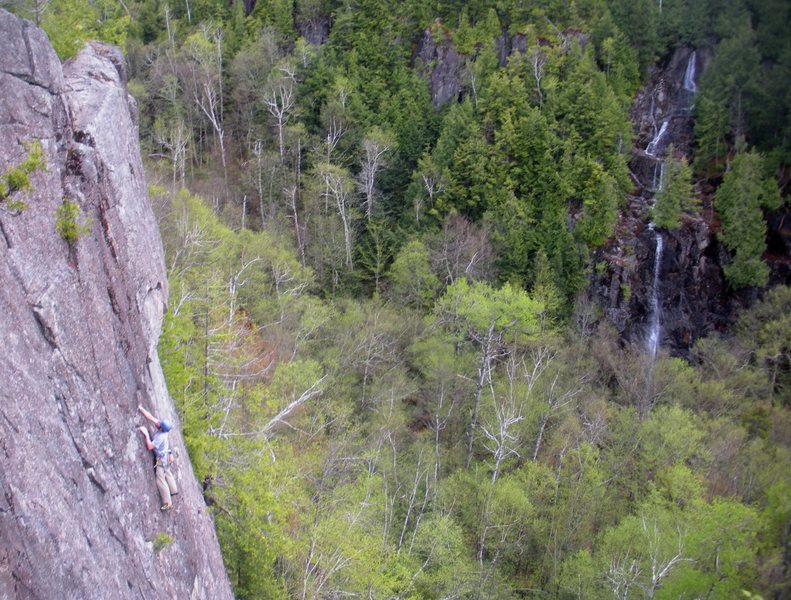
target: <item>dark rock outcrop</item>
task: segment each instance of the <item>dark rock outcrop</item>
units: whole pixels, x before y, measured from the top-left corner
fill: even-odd
[[[629,165],[635,186],[627,207],[622,213],[613,239],[597,251],[595,259],[600,268],[592,279],[589,290],[624,339],[636,345],[644,345],[651,317],[656,247],[656,234],[649,226],[651,205],[661,182],[662,164],[672,149],[675,158],[685,157],[692,162],[694,106],[697,82],[712,59],[711,49],[678,48],[667,60],[653,67],[647,84],[637,95],[632,108],[632,119],[635,126],[635,143]],[[728,251],[717,240],[718,218],[712,204],[711,189],[697,190],[703,200],[700,215],[685,215],[679,229],[657,231],[663,238],[663,251],[659,264],[657,297],[660,309],[660,345],[676,355],[686,355],[696,340],[714,331],[727,331],[740,311],[748,307],[759,297],[761,290],[754,288],[735,290],[728,285],[721,267],[729,261]],[[791,284],[791,215],[785,206],[768,215],[767,250],[763,258],[770,267],[770,286]]]
[[[621,217],[614,238],[597,252],[596,261],[608,267],[593,278],[591,293],[603,307],[608,318],[616,327],[624,339],[638,345],[644,344],[651,315],[656,247],[656,234],[649,228],[651,203],[659,185],[662,164],[672,144],[675,157],[691,156],[694,90],[685,87],[685,76],[691,60],[699,75],[710,61],[710,53],[699,49],[693,57],[691,48],[679,48],[665,63],[656,67],[647,86],[637,95],[632,112],[636,138],[630,166],[635,184],[635,191]],[[732,322],[736,307],[743,305],[745,299],[733,293],[724,278],[722,270],[727,254],[715,237],[716,219],[708,206],[699,216],[686,215],[679,229],[661,232],[664,247],[659,266],[657,294],[660,308],[660,344],[675,354],[685,354],[697,339],[710,332],[727,328]]]
[[[156,350],[167,294],[163,255],[156,223],[148,202],[139,151],[135,103],[125,89],[123,60],[115,48],[92,44],[63,69],[42,31],[0,9],[0,171],[25,159],[27,142],[39,141],[46,155],[46,169],[31,173],[32,190],[22,197],[28,208],[17,212],[0,202],[0,341],[0,489],[0,598],[33,599],[66,598],[232,598],[212,524],[178,430],[178,418],[168,395]],[[181,489],[171,513],[160,513],[150,458],[135,427],[144,422],[136,412],[138,402],[177,424],[170,441],[180,452],[177,474]],[[79,205],[87,231],[71,246],[56,232],[56,212],[65,198]],[[170,542],[155,551],[153,539]]]
[[[472,55],[460,54],[453,42],[451,33],[438,18],[433,24],[425,29],[415,45],[412,61],[414,68],[428,82],[434,107],[439,108],[453,101],[461,100],[464,95],[470,93],[474,84],[468,67],[478,59],[478,50],[474,51]],[[527,52],[528,37],[522,33],[509,34],[506,29],[495,40],[495,50],[499,66],[505,67],[510,57]],[[539,38],[537,42],[539,46],[551,46],[557,44],[567,51],[573,41],[582,48],[589,42],[586,36],[577,30],[559,31],[556,39]]]
[[[440,107],[460,97],[465,85],[466,58],[458,53],[452,41],[444,34],[444,30],[440,24],[436,24],[437,36],[441,37],[440,41],[436,41],[433,27],[426,28],[418,43],[413,61],[417,70],[429,83],[432,100],[435,107]]]
[[[323,44],[328,40],[331,24],[329,15],[322,13],[306,16],[301,14],[297,15],[295,23],[301,37],[305,38],[308,43],[314,46],[319,46]]]

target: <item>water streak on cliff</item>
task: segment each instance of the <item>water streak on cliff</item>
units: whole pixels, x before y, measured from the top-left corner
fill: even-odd
[[[651,141],[646,148],[646,154],[650,155],[655,157],[660,150],[660,145],[662,140],[666,133],[668,125],[668,120],[664,120],[661,125],[660,128],[653,139]]]
[[[667,230],[650,226],[652,207],[666,177],[664,161],[672,144],[674,160],[692,160],[694,134],[692,105],[700,76],[711,59],[711,50],[679,48],[650,69],[645,87],[638,92],[632,110],[636,142],[629,165],[635,185],[616,228],[616,237],[597,252],[597,261],[608,266],[607,271],[593,277],[591,291],[623,339],[653,354],[663,347],[675,354],[685,354],[697,338],[715,329],[727,327],[733,313],[721,266],[727,256],[711,230],[710,214],[685,214],[678,227]]]
[[[653,278],[651,292],[651,307],[647,340],[648,350],[651,357],[655,357],[660,344],[661,330],[661,306],[659,294],[660,290],[659,285],[662,262],[663,246],[663,238],[661,232],[654,230],[655,239],[656,243],[655,248],[653,272]]]
[[[684,89],[693,94],[697,93],[696,74],[696,62],[697,54],[695,50],[691,54],[686,67],[683,84]]]

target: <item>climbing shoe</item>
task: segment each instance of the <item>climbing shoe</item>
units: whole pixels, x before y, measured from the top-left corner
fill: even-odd
[[[171,509],[172,507],[172,503],[168,504],[166,504],[161,507],[161,511],[167,511]]]

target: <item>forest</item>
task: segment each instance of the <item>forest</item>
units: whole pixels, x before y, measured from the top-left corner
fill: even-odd
[[[402,0],[39,0],[2,0],[5,6],[44,28],[63,61],[91,38],[120,45],[127,60],[128,87],[136,100],[150,196],[165,248],[170,297],[159,353],[193,465],[213,514],[227,572],[238,599],[663,598],[791,598],[791,283],[774,279],[766,260],[766,213],[785,205],[791,176],[791,4],[785,0]],[[734,317],[732,328],[703,335],[683,356],[664,346],[655,354],[621,337],[586,290],[597,268],[593,252],[612,238],[635,183],[628,168],[635,135],[630,110],[648,71],[680,47],[707,48],[712,57],[696,88],[693,147],[673,163],[652,212],[657,227],[672,229],[705,206],[717,215],[718,237],[730,256],[723,273],[733,290],[748,290],[756,300]]]

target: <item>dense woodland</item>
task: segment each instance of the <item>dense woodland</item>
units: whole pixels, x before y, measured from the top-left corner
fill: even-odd
[[[699,339],[687,360],[624,343],[584,292],[594,268],[590,254],[610,237],[633,182],[627,169],[633,134],[628,112],[648,69],[681,45],[712,49],[713,59],[700,82],[695,109],[695,154],[670,163],[667,184],[653,211],[658,227],[676,228],[683,213],[698,211],[704,190],[721,223],[720,237],[732,256],[725,273],[734,288],[766,285],[764,212],[783,203],[791,156],[791,7],[786,0],[501,0],[497,2],[346,0],[20,0],[12,8],[44,26],[63,59],[91,37],[122,45],[128,61],[129,87],[137,99],[152,204],[159,219],[169,275],[170,303],[159,351],[192,461],[214,515],[227,569],[238,598],[791,598],[791,287],[763,290],[730,332]],[[418,44],[451,44],[463,60],[462,92],[448,103],[434,103]],[[516,39],[524,46],[503,57],[503,41]]]

